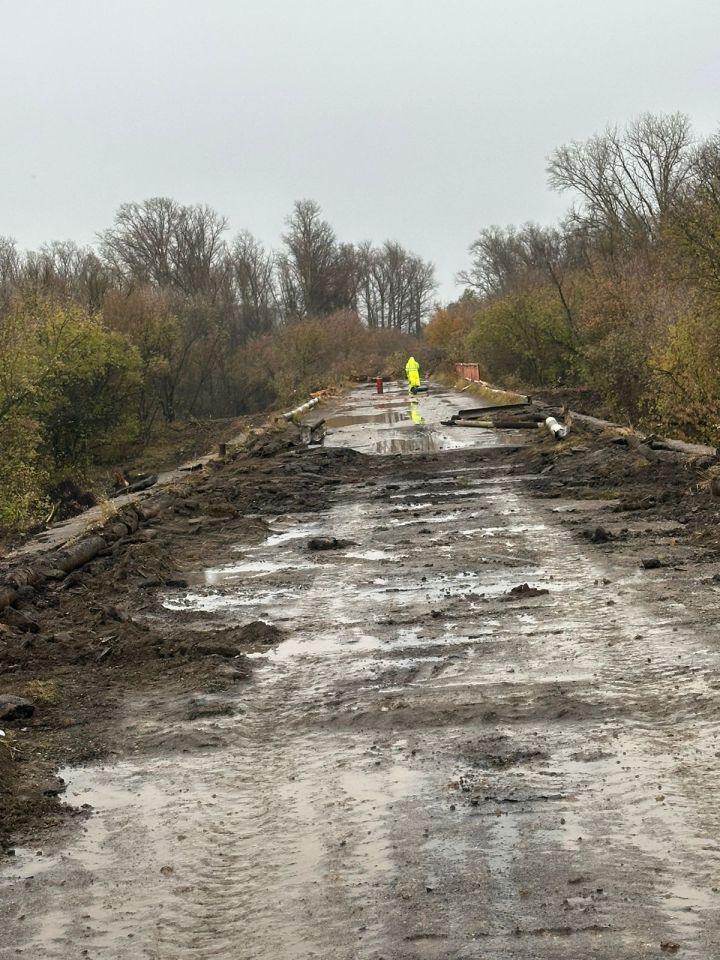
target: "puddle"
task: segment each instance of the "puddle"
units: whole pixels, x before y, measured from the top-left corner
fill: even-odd
[[[386,551],[375,549],[370,549],[362,551],[346,551],[344,555],[348,558],[361,560],[397,563],[407,558],[408,554],[395,552],[391,553]]]
[[[326,417],[327,433],[324,440],[326,446],[338,447],[342,446],[373,454],[410,456],[479,446],[514,445],[527,442],[527,438],[519,436],[516,431],[472,430],[443,427],[442,422],[456,413],[461,399],[453,392],[432,384],[429,392],[411,401],[405,391],[395,388],[383,395],[355,394],[351,408],[342,408]]]
[[[259,577],[287,571],[314,569],[314,564],[309,561],[289,558],[281,561],[273,560],[247,560],[217,568],[212,568],[205,570],[204,574],[206,585],[215,585],[237,578],[244,573]]]
[[[386,410],[388,411],[360,416],[339,414],[326,418],[325,425],[328,429],[344,427],[358,426],[369,424],[396,423],[410,418],[410,413],[406,410]]]

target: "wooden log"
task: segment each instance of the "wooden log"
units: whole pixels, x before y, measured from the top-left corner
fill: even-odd
[[[662,438],[650,438],[646,441],[651,450],[670,451],[682,454],[688,457],[704,456],[717,457],[719,452],[716,447],[700,444],[695,444],[677,440]]]
[[[514,419],[500,420],[496,419],[492,422],[494,426],[499,429],[512,429],[537,430],[538,421],[534,420],[526,420]]]
[[[122,489],[113,492],[110,496],[113,498],[141,491],[150,487],[156,484],[158,480],[158,474],[152,474],[133,483]]]
[[[106,536],[113,539],[121,539],[129,534],[129,529],[123,522],[115,522],[109,526],[106,531]]]
[[[456,420],[451,422],[445,421],[445,425],[451,425],[457,427],[487,429],[503,429],[510,430],[514,429],[523,430],[536,430],[538,425],[536,421],[532,420],[528,420],[510,419],[506,420],[488,419],[482,420],[474,419],[472,420]]]
[[[699,457],[709,457],[718,458],[718,448],[707,445],[696,444],[673,439],[653,437],[643,438],[633,433],[623,433],[622,436],[630,447],[638,451],[649,460],[666,460]],[[570,416],[580,424],[591,428],[605,430],[623,430],[622,426],[616,423],[571,411]]]
[[[461,409],[452,419],[471,419],[475,417],[484,418],[490,412],[517,410],[525,408],[530,405],[529,397],[527,401],[504,404],[489,405],[485,407],[478,407],[465,409]]]
[[[474,420],[455,420],[453,425],[457,427],[491,429],[494,425],[492,421],[488,420]]]
[[[100,536],[92,536],[59,552],[55,560],[55,565],[66,574],[75,570],[92,560],[107,545],[105,539]]]

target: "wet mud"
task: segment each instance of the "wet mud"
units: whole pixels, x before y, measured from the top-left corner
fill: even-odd
[[[327,447],[307,450],[278,434],[223,470],[179,491],[151,538],[75,585],[24,608],[39,620],[38,648],[23,650],[7,627],[19,690],[47,651],[47,675],[65,691],[61,703],[39,709],[16,743],[30,755],[46,737],[63,764],[65,813],[48,797],[44,828],[36,816],[0,867],[5,932],[0,957],[297,958],[437,959],[715,957],[720,933],[720,817],[715,799],[719,760],[720,562],[711,503],[689,467],[644,462],[601,437],[587,436],[577,450],[526,437],[524,448],[495,435],[456,437],[435,424],[462,400],[448,391],[421,400],[422,421],[386,419],[366,390],[356,392],[328,420]],[[59,621],[77,637],[76,660],[67,660],[69,642],[48,639]],[[386,442],[404,444],[404,456],[384,456]],[[407,410],[407,398],[398,393],[380,401]],[[308,549],[316,538],[334,538],[334,549]],[[654,570],[640,565],[651,554],[662,561]],[[114,659],[96,657],[110,643]]]

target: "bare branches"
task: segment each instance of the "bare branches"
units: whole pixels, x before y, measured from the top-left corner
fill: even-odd
[[[101,234],[101,251],[107,263],[121,279],[128,283],[137,282],[178,290],[186,296],[200,295],[214,299],[221,284],[221,272],[226,251],[222,236],[227,229],[227,221],[208,206],[183,206],[168,198],[153,198],[140,203],[123,204],[117,212],[113,227]]]
[[[581,205],[576,211],[577,219],[590,229],[620,234],[632,242],[655,239],[662,224],[691,178],[693,137],[689,120],[684,114],[656,115],[647,113],[640,116],[621,133],[612,127],[584,142],[575,141],[556,150],[550,157],[547,169],[550,187],[560,192],[570,190],[580,195]]]
[[[411,333],[419,333],[422,325],[430,312],[435,289],[434,268],[432,264],[405,250],[400,244],[388,241],[380,249],[363,243],[357,250],[359,266],[358,301],[359,311],[369,326],[373,328],[391,328]]]

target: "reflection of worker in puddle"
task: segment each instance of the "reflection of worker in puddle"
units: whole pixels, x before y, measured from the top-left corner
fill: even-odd
[[[413,422],[417,424],[422,424],[424,421],[419,409],[416,405],[417,401],[413,401],[410,408],[410,417]]]
[[[411,393],[415,393],[420,386],[420,369],[419,364],[415,358],[412,355],[408,360],[405,368],[410,390]]]

